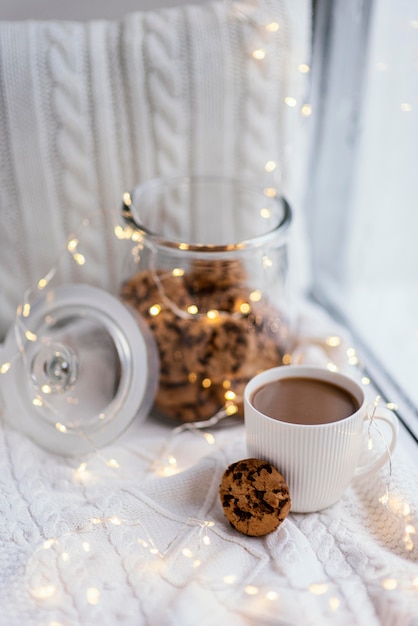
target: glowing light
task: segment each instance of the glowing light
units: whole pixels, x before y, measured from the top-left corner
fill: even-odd
[[[149,314],[152,316],[158,316],[161,311],[161,306],[158,304],[153,304],[149,309]]]
[[[185,548],[182,550],[182,554],[187,558],[191,558],[193,557],[193,553],[189,548]]]
[[[368,439],[368,445],[367,443],[368,450],[372,450],[373,448],[373,442],[371,438]]]
[[[390,591],[395,590],[398,586],[398,581],[395,579],[392,578],[388,578],[382,581],[382,587],[386,590]]]
[[[176,466],[177,464],[177,460],[173,455],[169,455],[168,460],[169,464],[172,466]]]
[[[252,302],[259,302],[262,298],[262,294],[261,290],[258,289],[252,292],[251,292],[249,297]]]
[[[201,565],[201,561],[199,559],[195,559],[193,563],[193,567],[196,568],[200,566]]]
[[[223,388],[226,389],[230,389],[231,385],[231,381],[229,380],[224,380],[222,384]]]
[[[348,357],[352,357],[356,355],[356,352],[354,348],[350,347],[351,348],[347,348],[346,353]]]
[[[50,549],[51,547],[57,543],[57,540],[55,539],[49,539],[45,541],[44,541],[42,545],[42,547],[46,550]]]
[[[311,115],[312,111],[312,107],[310,104],[306,103],[302,105],[301,109],[301,113],[304,117],[308,117]]]
[[[86,590],[86,596],[88,603],[92,605],[96,605],[99,603],[100,597],[100,592],[97,588],[91,587]]]
[[[215,310],[209,310],[206,315],[208,319],[213,320],[217,319],[219,316],[219,311]]]
[[[67,429],[66,426],[61,423],[57,422],[55,425],[56,428],[59,432],[63,433],[67,433]]]
[[[37,336],[36,334],[31,332],[32,331],[27,330],[25,333],[25,336],[27,340],[33,342],[37,341]]]
[[[279,594],[277,592],[273,591],[270,591],[266,593],[266,599],[270,601],[273,601],[279,598]]]
[[[38,288],[41,289],[45,288],[48,283],[47,279],[43,278],[39,280],[37,284]]]
[[[29,303],[26,303],[23,305],[22,316],[26,318],[27,317],[30,315],[31,307]]]
[[[77,242],[79,241],[75,238],[69,241],[67,245],[67,249],[71,252],[73,252],[76,248],[79,242]]]
[[[203,388],[209,388],[212,384],[212,383],[211,379],[207,378],[204,378],[201,383]]]
[[[240,308],[240,312],[245,315],[249,313],[250,313],[251,309],[250,304],[245,302],[241,304],[239,308]]]
[[[209,536],[207,535],[205,535],[202,540],[205,545],[207,546],[211,545],[211,541]]]
[[[192,372],[188,374],[188,378],[189,382],[193,384],[194,383],[197,381],[197,374],[193,372]]]
[[[114,459],[110,459],[107,463],[108,466],[114,468],[119,468],[120,466],[118,462]]]
[[[115,236],[120,240],[122,240],[124,237],[124,230],[120,225],[116,225],[118,226],[115,226],[114,231]]]
[[[392,410],[396,410],[398,407],[398,405],[396,403],[392,402],[388,402],[386,405],[388,409]]]
[[[179,249],[182,250],[188,250],[190,246],[188,245],[190,244],[184,243],[180,243],[179,245]]]
[[[101,524],[104,521],[100,518],[96,518],[92,517],[94,518],[90,518],[90,523],[94,524],[95,525]]]
[[[273,262],[272,261],[268,256],[264,256],[262,260],[263,262],[263,266],[265,269],[270,268],[273,266]]]
[[[364,385],[369,385],[371,381],[370,380],[368,377],[364,376],[363,378],[362,376],[361,383]]]
[[[287,354],[284,354],[282,358],[282,362],[284,365],[288,365],[292,363],[292,357],[290,354],[286,353]]]
[[[262,208],[260,212],[260,216],[265,219],[269,219],[271,217],[271,213],[270,209],[266,208]]]
[[[245,588],[245,593],[249,595],[256,595],[259,593],[259,589],[255,586],[251,585],[247,585]]]
[[[413,586],[417,588],[418,588],[418,577],[415,577],[412,582]]]
[[[70,557],[68,553],[67,552],[63,552],[61,555],[62,560],[65,562],[67,562],[68,561]]]
[[[41,387],[41,391],[45,394],[50,394],[52,391],[51,387],[48,385],[46,384]]]
[[[341,342],[341,338],[338,336],[328,336],[326,340],[326,344],[331,347],[336,347],[340,346]]]
[[[194,315],[198,313],[198,307],[195,305],[191,305],[187,307],[187,312],[192,315]]]
[[[231,585],[235,583],[237,579],[237,576],[232,574],[230,575],[225,575],[223,578],[223,582],[226,584]]]
[[[357,357],[355,356],[353,356],[348,358],[348,364],[351,365],[357,365],[358,363],[359,362]]]
[[[317,595],[324,595],[328,590],[328,585],[324,583],[320,584],[321,583],[314,583],[309,586],[309,590],[312,594]]]
[[[331,597],[329,600],[329,605],[330,609],[334,611],[338,609],[340,606],[340,600],[336,597]]]
[[[9,371],[11,367],[11,363],[9,362],[4,362],[0,367],[0,374],[4,374],[8,372]]]
[[[408,524],[405,529],[406,532],[410,534],[415,534],[416,532],[416,530],[414,526],[410,524]]]
[[[80,253],[76,253],[73,257],[77,264],[81,266],[84,265],[86,261],[84,256]]]
[[[264,49],[257,49],[252,52],[252,57],[257,60],[261,60],[265,59],[266,55],[266,53]]]
[[[236,398],[236,394],[234,391],[230,390],[229,390],[225,392],[224,396],[226,400],[235,400]]]
[[[172,272],[172,275],[176,277],[180,277],[184,275],[184,270],[181,268],[174,268]]]
[[[338,371],[338,366],[335,364],[331,362],[329,362],[326,367],[329,371],[336,372]]]
[[[87,463],[86,462],[82,462],[77,469],[77,472],[81,473],[85,472],[87,467]]]
[[[290,96],[286,96],[284,100],[285,103],[290,107],[295,107],[297,103],[296,99]]]
[[[405,516],[409,516],[410,514],[410,505],[407,503],[405,503],[403,507],[402,515],[403,514]]]
[[[418,29],[418,20],[411,20],[410,23],[411,27],[414,28]]]
[[[267,197],[273,198],[276,197],[277,193],[277,189],[273,187],[265,187],[263,191],[264,195]]]
[[[310,67],[308,64],[302,63],[298,65],[298,68],[299,72],[303,73],[307,73],[310,71]]]
[[[132,202],[130,194],[128,192],[124,192],[122,197],[123,199],[124,204],[127,206],[131,206]]]
[[[379,498],[379,502],[384,505],[386,505],[388,503],[389,497],[387,493],[384,494],[384,495]]]
[[[238,412],[238,408],[236,405],[232,404],[225,407],[225,412],[226,410],[227,415],[231,416],[237,413]]]
[[[403,112],[411,112],[412,110],[412,105],[409,103],[401,103],[401,107],[400,107]]]
[[[213,445],[215,442],[216,441],[214,436],[210,433],[205,433],[204,436],[206,441],[209,445]]]
[[[273,172],[276,169],[277,165],[277,164],[275,161],[271,160],[269,161],[267,161],[265,165],[265,171],[271,173],[269,172]]]
[[[277,22],[271,22],[265,26],[265,29],[269,32],[276,32],[279,30],[280,26],[281,25]]]
[[[87,542],[83,542],[82,545],[83,550],[87,553],[90,552],[90,544]]]
[[[118,526],[122,525],[122,522],[120,518],[116,516],[112,516],[107,520],[113,525]]]
[[[34,598],[42,600],[50,598],[55,594],[56,588],[54,585],[45,585],[31,590],[31,593]]]

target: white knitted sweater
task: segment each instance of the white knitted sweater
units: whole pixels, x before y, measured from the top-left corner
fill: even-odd
[[[298,148],[295,135],[300,126],[300,110],[306,93],[306,76],[297,70],[300,63],[309,63],[309,4],[300,0],[291,8],[288,2],[267,2],[262,11],[254,2],[248,16],[244,3],[218,2],[131,14],[121,21],[0,23],[0,211],[2,223],[0,238],[0,340],[5,334],[25,288],[31,287],[50,269],[61,246],[86,214],[94,210],[120,211],[122,193],[152,177],[203,173],[236,175],[265,184],[290,183],[289,152]],[[115,252],[105,233],[109,226],[103,216],[103,230],[91,236],[96,262],[86,269],[85,279],[110,289],[118,278],[112,274]],[[278,164],[273,174],[266,174],[265,166],[270,160]],[[279,31],[266,32],[265,23],[280,23]],[[286,95],[295,98],[296,108],[284,103]],[[263,50],[266,58],[254,59],[253,52]],[[297,191],[302,185],[301,177],[294,186]],[[301,163],[293,170],[303,172]]]
[[[243,425],[212,431],[174,432],[151,418],[145,424],[135,424],[114,444],[77,460],[55,457],[3,424],[0,428],[0,626],[184,626],[247,625],[418,626],[418,476],[399,446],[390,465],[372,479],[355,480],[338,504],[319,514],[289,516],[277,531],[263,539],[247,538],[234,532],[223,516],[218,495],[219,482],[227,464],[246,455]],[[307,81],[297,68],[309,60],[309,2],[267,2],[268,18],[281,23],[278,32],[266,32],[263,12],[242,14],[258,4],[222,2],[130,15],[120,22],[64,23],[0,23],[0,337],[6,333],[24,289],[35,284],[51,266],[61,245],[86,213],[94,209],[118,211],[122,192],[151,177],[187,173],[237,173],[257,180],[280,181],[297,202],[303,167],[288,157],[298,149],[296,134]],[[304,310],[296,360],[344,365],[344,349],[329,349],[324,338],[339,331],[317,312]],[[90,235],[95,262],[86,267],[84,279],[112,290],[118,282],[113,249],[105,225]],[[275,174],[266,174],[267,161],[277,161]],[[254,50],[266,51],[265,59],[254,58]]]

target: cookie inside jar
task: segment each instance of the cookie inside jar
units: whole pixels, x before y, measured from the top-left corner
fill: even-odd
[[[193,259],[189,266],[166,269],[145,269],[137,272],[122,285],[121,298],[137,310],[149,325],[157,344],[160,358],[160,379],[155,404],[155,412],[178,423],[207,420],[220,412],[243,417],[243,394],[245,385],[257,372],[282,364],[283,354],[280,338],[283,323],[279,309],[270,303],[265,293],[251,284],[247,269],[241,259],[210,259]]]

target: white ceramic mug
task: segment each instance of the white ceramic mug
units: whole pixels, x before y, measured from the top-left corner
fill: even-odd
[[[276,367],[256,375],[246,386],[244,397],[245,427],[249,456],[264,459],[273,464],[283,475],[288,483],[292,504],[292,512],[312,512],[321,510],[335,503],[341,496],[354,476],[375,472],[387,462],[396,444],[398,433],[398,419],[389,409],[378,407],[373,414],[373,420],[382,421],[390,426],[391,437],[378,457],[371,457],[365,465],[359,465],[361,452],[368,431],[364,423],[370,420],[371,412],[362,387],[355,381],[347,376],[318,367],[296,365]],[[254,408],[254,393],[268,383],[288,377],[308,378],[327,382],[336,385],[351,394],[359,408],[347,417],[326,423],[312,423],[308,424],[292,423],[292,415],[287,416],[288,422],[271,417]],[[315,414],[321,422],[321,406],[315,406]]]

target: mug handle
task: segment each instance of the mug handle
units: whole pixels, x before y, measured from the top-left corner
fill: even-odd
[[[383,408],[379,408],[373,417],[373,421],[381,421],[386,423],[390,426],[391,432],[391,439],[389,443],[385,441],[386,445],[385,450],[376,458],[365,464],[358,466],[355,471],[354,476],[361,476],[376,472],[383,467],[388,460],[395,449],[398,437],[399,425],[398,419],[394,413],[388,409]],[[371,418],[366,416],[363,422],[368,422]]]

